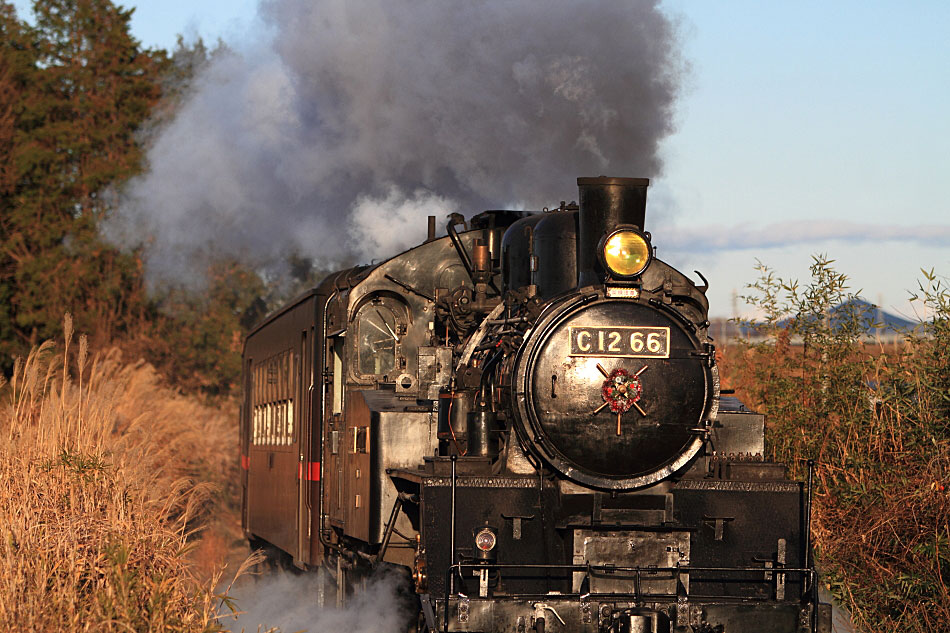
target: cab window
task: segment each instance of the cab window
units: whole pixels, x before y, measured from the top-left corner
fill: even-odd
[[[386,375],[391,373],[395,367],[399,341],[397,320],[393,311],[381,302],[375,301],[365,304],[359,311],[357,316],[358,354],[358,367],[360,375]]]

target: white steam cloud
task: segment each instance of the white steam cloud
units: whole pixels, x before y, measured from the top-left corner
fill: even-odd
[[[684,66],[677,53],[676,25],[652,1],[486,0],[482,2],[395,0],[261,0],[260,13],[269,34],[233,53],[216,56],[194,81],[192,92],[148,153],[148,172],[131,182],[106,234],[121,244],[134,246],[148,234],[146,254],[150,273],[166,279],[188,278],[208,255],[230,255],[262,267],[273,266],[293,251],[327,267],[348,259],[370,260],[390,255],[424,234],[427,213],[441,217],[456,209],[468,215],[509,202],[534,209],[576,197],[574,178],[581,175],[658,176],[657,144],[672,131],[673,108]]]
[[[385,196],[381,198],[361,194],[353,204],[349,220],[348,237],[355,242],[361,243],[367,253],[391,254],[405,250],[420,243],[426,236],[428,223],[424,224],[419,219],[432,215],[441,218],[457,210],[457,203],[423,189],[418,189],[410,196],[406,196],[396,185],[391,185]]]
[[[236,619],[226,610],[222,613],[221,624],[232,631],[251,633],[276,629],[284,633],[404,633],[413,609],[408,594],[400,591],[399,583],[406,581],[396,573],[378,572],[367,582],[366,587],[348,598],[346,608],[340,609],[331,606],[317,607],[318,582],[316,573],[300,574],[278,572],[269,575],[243,578],[230,592],[239,614]],[[328,604],[335,602],[335,587],[329,586],[326,592]]]

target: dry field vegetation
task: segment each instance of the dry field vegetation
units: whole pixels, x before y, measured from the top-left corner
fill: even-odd
[[[849,610],[859,631],[950,632],[950,351],[950,292],[944,280],[926,272],[918,295],[933,316],[932,321],[907,334],[902,344],[888,347],[867,342],[874,330],[873,315],[862,312],[847,290],[847,278],[833,271],[830,261],[816,257],[809,286],[802,287],[776,279],[766,267],[747,300],[761,308],[764,319],[744,325],[756,328],[766,339],[729,346],[723,356],[723,386],[734,387],[742,400],[767,415],[767,439],[775,458],[788,464],[795,476],[805,479],[807,459],[817,459],[814,522],[817,562],[826,585]]]
[[[216,615],[224,597],[215,595],[230,540],[237,539],[233,487],[238,480],[233,447],[236,441],[236,407],[210,407],[167,389],[149,364],[124,364],[116,350],[90,356],[83,336],[71,347],[71,319],[66,315],[65,347],[46,342],[17,363],[12,379],[0,389],[0,631],[221,631]]]

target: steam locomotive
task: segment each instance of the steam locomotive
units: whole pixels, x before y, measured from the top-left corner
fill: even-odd
[[[265,546],[324,579],[315,601],[342,603],[377,567],[401,569],[416,595],[419,630],[497,632],[701,633],[830,631],[830,607],[819,603],[809,533],[810,485],[787,479],[785,465],[765,460],[764,418],[720,390],[714,345],[708,335],[706,288],[659,259],[644,223],[648,179],[578,178],[579,201],[539,212],[486,211],[469,219],[451,214],[445,236],[437,239],[433,217],[424,243],[381,263],[338,271],[257,326],[245,340],[240,446],[243,475],[243,529],[253,545]]]

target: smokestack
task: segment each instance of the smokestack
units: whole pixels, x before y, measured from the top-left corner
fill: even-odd
[[[605,274],[597,255],[597,247],[604,234],[622,224],[633,225],[642,231],[644,227],[646,196],[649,179],[641,178],[614,178],[602,177],[583,177],[577,179],[579,190],[579,226],[577,259],[578,263],[578,285],[582,287],[600,283]]]

